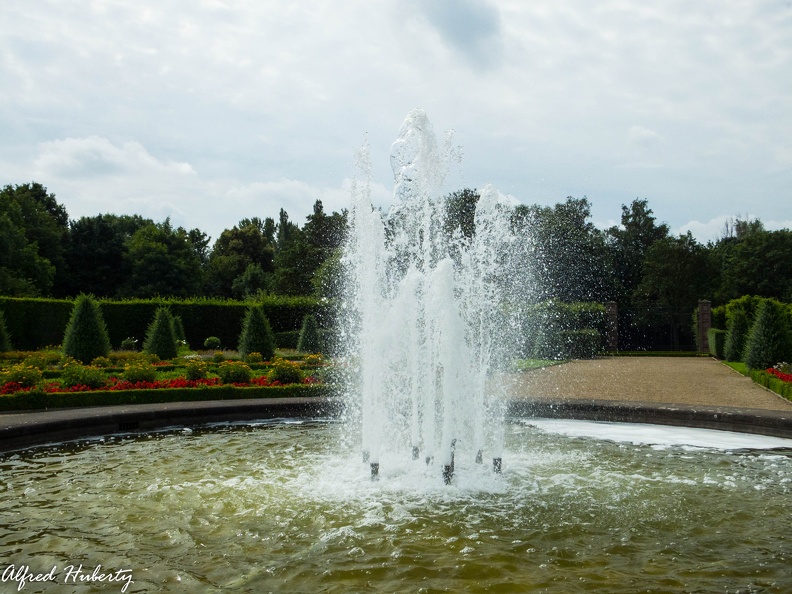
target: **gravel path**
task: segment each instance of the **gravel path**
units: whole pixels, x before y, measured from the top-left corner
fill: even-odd
[[[509,393],[514,396],[537,400],[566,400],[579,399],[628,401],[658,404],[673,404],[792,411],[792,402],[758,385],[715,359],[703,357],[605,357],[592,360],[581,360],[509,376]]]

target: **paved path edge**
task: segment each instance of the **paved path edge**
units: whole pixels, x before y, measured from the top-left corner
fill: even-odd
[[[340,398],[319,397],[315,398],[282,398],[146,404],[0,414],[0,452],[17,450],[33,446],[111,434],[147,432],[168,427],[197,426],[202,424],[252,420],[306,418],[336,418],[343,412],[344,404]],[[648,423],[741,432],[792,439],[792,412],[724,407],[708,407],[620,401],[572,400],[558,401],[514,399],[507,401],[506,417],[535,418],[563,418],[615,422]]]

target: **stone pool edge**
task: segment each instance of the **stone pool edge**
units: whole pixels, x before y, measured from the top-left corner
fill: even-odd
[[[0,453],[44,444],[121,433],[143,433],[168,427],[195,426],[211,423],[273,419],[338,417],[344,409],[343,399],[333,397],[229,400],[126,405],[0,414]],[[525,418],[562,418],[600,421],[642,423],[722,430],[792,439],[792,412],[728,407],[711,407],[618,401],[573,400],[543,401],[513,399],[507,402],[506,416]]]

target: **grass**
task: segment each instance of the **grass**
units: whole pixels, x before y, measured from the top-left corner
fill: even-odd
[[[514,362],[515,369],[522,372],[545,368],[550,366],[557,365],[567,362],[566,360],[555,360],[533,359],[519,359]]]

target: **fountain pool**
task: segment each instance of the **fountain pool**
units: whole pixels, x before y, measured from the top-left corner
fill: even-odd
[[[133,582],[127,592],[520,592],[669,591],[784,592],[792,588],[792,540],[787,527],[792,523],[792,441],[713,431],[569,421],[520,420],[505,423],[503,474],[466,460],[451,485],[409,453],[383,458],[381,481],[370,481],[368,464],[361,462],[358,441],[348,439],[344,425],[334,421],[264,422],[117,436],[35,448],[0,456],[3,481],[0,496],[0,556],[4,564],[44,572],[57,565],[61,582],[25,585],[24,592],[120,592],[121,584],[96,584],[94,590],[62,583],[65,567],[82,564],[87,571],[99,565],[108,570],[130,569]],[[15,583],[0,583],[1,591],[13,591]]]

